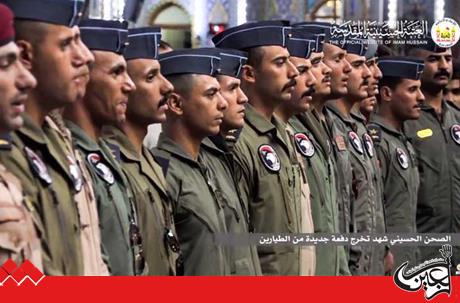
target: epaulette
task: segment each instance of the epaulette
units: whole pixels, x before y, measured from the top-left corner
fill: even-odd
[[[107,142],[106,143],[108,147],[109,147],[113,157],[117,162],[120,162],[121,160],[121,156],[120,147],[117,145]]]
[[[242,128],[238,129],[237,129],[229,131],[225,137],[225,140],[229,149],[232,149],[233,147],[236,143],[242,131]]]
[[[381,127],[377,124],[373,123],[369,123],[367,126],[368,132],[372,139],[374,144],[378,144],[381,142],[382,136],[382,132]]]
[[[165,175],[166,177],[167,173],[169,166],[169,159],[162,157],[158,155],[154,155],[154,157],[157,162],[160,166],[162,169],[164,177]]]
[[[6,133],[7,134],[1,134],[0,137],[0,150],[11,150],[12,146],[12,139],[10,134]]]

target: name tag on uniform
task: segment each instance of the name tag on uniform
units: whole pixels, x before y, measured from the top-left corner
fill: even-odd
[[[337,135],[335,138],[335,142],[337,147],[339,151],[343,151],[347,150],[347,149],[344,137],[340,135]]]
[[[420,130],[417,132],[417,136],[422,139],[430,137],[433,135],[433,131],[430,129],[422,129],[424,130]]]

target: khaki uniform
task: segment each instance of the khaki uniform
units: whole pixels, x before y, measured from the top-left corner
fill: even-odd
[[[217,244],[215,237],[219,234],[227,233],[223,200],[218,198],[212,183],[216,177],[212,175],[211,170],[206,168],[201,157],[196,161],[192,159],[172,140],[162,133],[159,138],[158,145],[153,151],[155,157],[162,167],[167,183],[167,191],[174,207],[174,217],[178,236],[184,259],[184,275],[231,275],[231,268],[229,251],[222,245]]]
[[[419,178],[417,161],[414,148],[409,142],[403,133],[397,130],[387,122],[380,116],[376,115],[371,119],[371,123],[368,125],[369,131],[375,144],[381,169],[384,188],[384,198],[386,228],[388,233],[417,233],[416,222],[417,196],[420,182]],[[410,262],[409,266],[414,266],[419,263],[418,256],[419,252],[417,247],[407,247],[395,246],[391,248],[394,257],[394,270],[406,261]]]
[[[130,224],[135,221],[131,199],[127,189],[126,180],[120,166],[120,162],[117,162],[108,146],[102,140],[94,141],[79,127],[70,121],[66,121],[67,126],[71,132],[77,147],[84,157],[87,168],[91,175],[95,192],[96,199],[98,203],[98,212],[100,221],[102,242],[104,247],[104,251],[108,257],[108,264],[111,275],[115,275],[130,276],[142,273],[144,264],[134,264],[134,257],[140,248],[131,245]]]
[[[249,201],[249,214],[256,233],[300,233],[299,209],[300,205],[299,195],[301,178],[296,177],[298,166],[297,159],[285,141],[285,132],[281,133],[278,129],[283,129],[276,117],[269,122],[248,103],[246,107],[245,125],[237,142],[234,147],[233,152],[237,161],[242,168],[243,173],[240,184],[241,190],[244,200]],[[268,275],[300,275],[300,247],[292,245],[258,246],[258,252],[263,274]]]
[[[422,112],[419,120],[405,121],[405,133],[414,147],[417,155],[420,178],[420,188],[418,194],[417,217],[417,232],[422,233],[458,233],[460,229],[460,130],[460,112],[443,100],[441,117],[439,117],[433,108],[427,104],[422,104]],[[431,246],[420,247],[422,261],[439,256],[439,247]],[[460,263],[460,247],[453,247],[452,261],[455,266]]]
[[[297,141],[304,145],[305,154],[302,155],[306,173],[311,192],[311,207],[315,233],[339,233],[339,214],[334,160],[332,154],[332,149],[325,124],[321,121],[318,115],[314,109],[312,112],[306,112],[291,118],[290,123],[294,130]],[[316,247],[316,275],[327,276],[346,275],[350,275],[348,267],[348,259],[343,246],[328,246],[324,245]],[[306,141],[306,140],[311,141],[311,146]],[[299,142],[303,138],[303,142]]]
[[[220,204],[223,206],[228,234],[246,234],[250,232],[252,227],[249,221],[248,206],[248,202],[243,200],[236,183],[241,172],[235,164],[233,157],[223,137],[218,135],[203,140],[200,153],[204,163],[214,177],[213,188],[216,198],[220,200]],[[228,247],[230,256],[232,275],[248,275],[253,276],[262,274],[256,246],[243,246],[236,245]]]
[[[60,153],[61,161],[66,161],[68,168],[68,172],[73,181],[75,191],[73,194],[73,198],[76,204],[78,211],[81,229],[80,238],[81,236],[84,270],[84,276],[104,276],[109,275],[108,269],[102,255],[102,246],[99,219],[97,211],[97,202],[94,194],[91,177],[85,165],[81,155],[74,147],[70,131],[65,127],[60,116],[52,116],[55,118],[47,117],[46,118],[43,128],[52,146]]]
[[[21,181],[26,198],[32,202],[27,206],[36,225],[38,235],[41,240],[41,249],[45,275],[84,275],[81,233],[82,227],[80,223],[78,211],[73,196],[75,189],[74,183],[68,172],[68,165],[59,152],[49,141],[42,129],[31,120],[28,115],[24,114],[24,126],[12,135],[12,145],[11,150],[0,150],[1,161],[7,168],[11,172],[18,177]]]
[[[113,127],[104,127],[103,132],[104,140],[110,144],[118,146],[120,153],[121,165],[124,172],[133,196],[139,222],[140,234],[142,235],[145,258],[148,268],[148,275],[172,275],[181,274],[181,262],[179,246],[176,236],[172,214],[172,206],[166,191],[166,184],[160,167],[154,159],[152,154],[147,148],[143,147],[140,155],[129,139],[120,129]]]
[[[374,160],[375,152],[372,142],[363,142],[364,136],[368,132],[359,131],[357,122],[351,117],[346,117],[342,115],[334,103],[328,103],[327,108],[328,122],[330,130],[335,141],[336,154],[338,154],[337,160],[339,163],[347,157],[351,165],[351,172],[352,178],[348,179],[351,190],[350,212],[352,225],[349,231],[357,233],[372,233],[381,234],[385,233],[385,229],[383,207],[383,203],[380,195],[378,183],[381,181],[376,169]],[[386,253],[386,248],[382,245],[375,245],[357,246],[350,247],[350,269],[353,275],[384,275],[383,261]],[[344,173],[351,174],[348,170]],[[344,158],[344,154],[349,154],[345,157]]]
[[[18,265],[27,259],[39,270],[43,270],[40,245],[40,241],[37,236],[31,216],[23,205],[24,201],[21,185],[18,179],[6,170],[7,169],[0,163],[0,265],[11,259]],[[9,142],[2,139],[0,146],[1,149],[9,148]]]

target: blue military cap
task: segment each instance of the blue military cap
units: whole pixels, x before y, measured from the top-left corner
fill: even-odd
[[[289,36],[290,30],[289,21],[261,21],[259,22],[250,22],[234,27],[228,29],[216,35],[212,39],[215,46],[221,48],[228,48],[242,50],[255,47],[264,46],[277,45],[285,47]]]
[[[220,65],[220,69],[219,74],[224,75],[230,76],[235,78],[239,78],[241,74],[242,67],[246,64],[247,60],[247,53],[243,51],[236,50],[230,49],[221,49],[219,54],[221,58]]]
[[[363,56],[365,55],[368,47],[367,42],[367,40],[358,38],[347,38],[345,41],[343,49],[347,51],[347,53]]]
[[[413,47],[409,46],[410,50],[411,49],[415,48],[422,49],[432,52],[441,53],[446,51],[448,49],[439,46],[435,43],[431,36],[432,35],[426,35],[421,38],[417,38],[418,44],[414,45]]]
[[[378,59],[377,64],[382,73],[384,77],[386,76],[404,78],[416,80],[419,80],[424,68],[424,61],[420,59],[416,58],[397,56],[387,56]]]
[[[129,45],[125,51],[124,56],[126,60],[138,59],[140,58],[157,60],[159,56],[159,46],[161,39],[161,27],[145,27],[143,28],[136,28],[128,30]]]
[[[71,27],[78,25],[83,15],[83,11],[85,6],[85,0],[0,0],[0,2],[9,6],[14,13],[16,19],[23,20],[29,20],[68,26]]]
[[[221,59],[220,54],[220,50],[216,48],[199,48],[195,49],[185,49],[177,50],[159,55],[159,61],[161,66],[162,74],[167,77],[168,76],[184,74],[199,74],[212,76],[216,76],[219,71],[220,73],[220,63]]]
[[[327,22],[322,22],[310,21],[308,22],[304,22],[293,24],[293,27],[299,27],[303,28],[309,32],[316,34],[320,36],[324,36],[324,43],[332,44],[344,49],[345,45],[346,38],[341,34],[335,33],[337,34],[332,34],[333,28],[336,26],[331,23]]]
[[[378,48],[377,41],[371,38],[368,38],[367,45],[368,46],[365,54],[364,55],[366,58],[366,60],[369,60],[375,57],[376,56],[377,48]]]
[[[316,52],[317,39],[317,35],[310,33],[302,28],[292,28],[290,37],[287,43],[287,47],[289,52],[291,56],[295,57],[304,58],[309,58],[311,53],[312,52]]]
[[[128,23],[125,21],[114,21],[94,19],[81,20],[80,27],[82,40],[90,50],[94,50],[107,51],[122,54],[128,45]]]

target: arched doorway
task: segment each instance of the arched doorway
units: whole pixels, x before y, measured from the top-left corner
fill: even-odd
[[[162,39],[170,44],[174,48],[190,48],[192,44],[191,39],[191,21],[190,16],[184,8],[174,3],[166,3],[155,10],[151,16],[150,23],[152,25],[161,26],[162,30]]]
[[[310,15],[311,20],[327,22],[336,22],[342,18],[342,12],[343,8],[342,5],[342,1],[338,0],[322,0],[317,3],[311,10]]]

